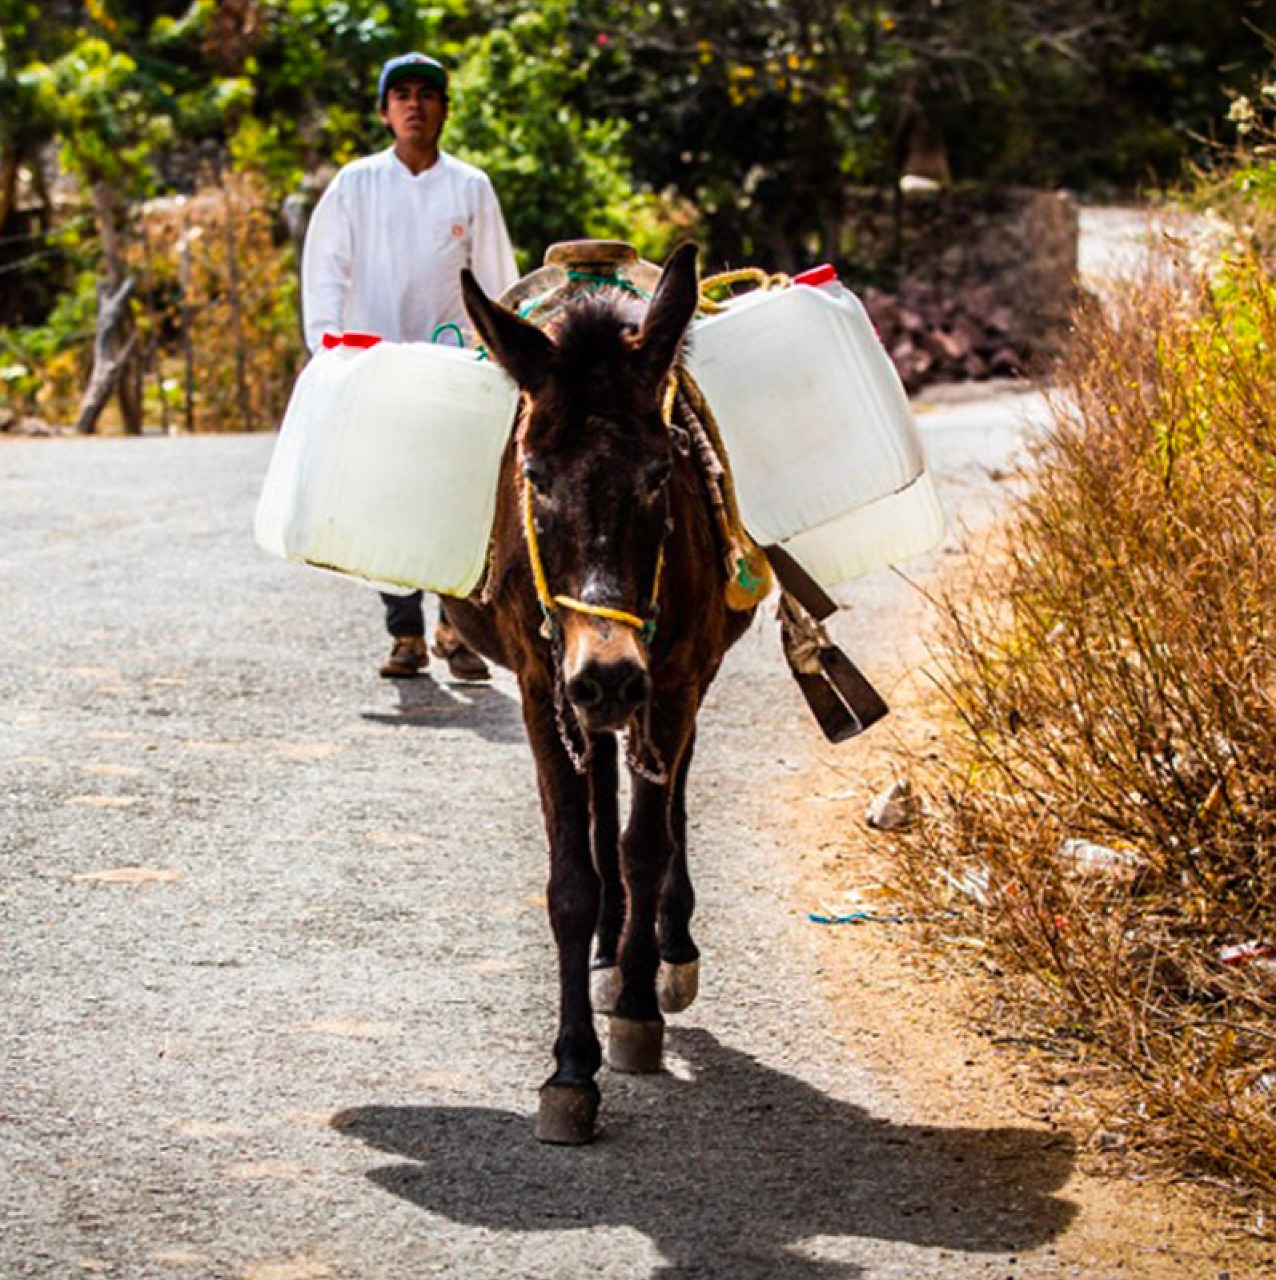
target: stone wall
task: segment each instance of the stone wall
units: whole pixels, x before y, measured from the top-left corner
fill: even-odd
[[[896,287],[908,283],[929,285],[945,296],[971,286],[988,285],[1021,316],[1027,330],[1046,332],[1066,317],[1075,298],[1079,218],[1075,198],[1065,192],[1020,189],[998,190],[948,188],[900,193],[865,191],[852,193],[844,253],[852,269],[861,264],[868,282],[882,283],[882,272],[893,275]]]
[[[882,315],[903,311],[917,340],[920,333],[931,332],[935,341],[908,344],[931,348],[936,366],[905,377],[912,385],[941,376],[990,376],[966,371],[964,364],[941,369],[954,326],[970,336],[981,323],[989,325],[988,343],[1016,351],[1021,372],[1054,346],[1077,300],[1078,208],[1069,193],[1020,189],[999,190],[936,188],[903,192],[862,191],[852,194],[843,250],[844,279],[859,293],[877,300]],[[1012,363],[1003,358],[991,372],[1007,372]],[[988,350],[969,369],[990,365]]]

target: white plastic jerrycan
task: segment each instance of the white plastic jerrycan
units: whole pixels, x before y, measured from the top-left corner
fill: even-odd
[[[463,597],[475,587],[483,571],[493,519],[501,459],[512,428],[517,404],[516,386],[501,369],[469,350],[429,343],[391,343],[369,334],[329,335],[297,379],[273,453],[256,514],[255,533],[258,544],[275,555],[360,578],[385,589],[419,588]]]
[[[731,465],[744,526],[760,544],[779,544],[828,590],[875,569],[910,559],[932,549],[944,536],[944,519],[906,393],[860,301],[839,283],[831,265],[796,276],[792,288],[754,292],[729,301],[721,312],[697,320],[691,332],[689,368],[716,419]]]

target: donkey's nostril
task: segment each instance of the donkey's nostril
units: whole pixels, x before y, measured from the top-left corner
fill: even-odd
[[[575,677],[568,684],[567,693],[571,702],[582,709],[591,709],[600,705],[604,697],[603,685],[591,675],[582,674]]]
[[[634,674],[624,681],[620,687],[618,695],[620,701],[624,706],[632,708],[640,705],[647,699],[649,691],[649,680],[646,674],[640,671]]]

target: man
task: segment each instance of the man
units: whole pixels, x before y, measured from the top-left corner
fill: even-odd
[[[378,110],[394,141],[386,150],[351,162],[339,171],[316,206],[307,231],[302,260],[302,311],[306,344],[313,352],[326,332],[362,331],[393,341],[433,341],[470,328],[461,297],[460,271],[468,265],[489,296],[498,296],[518,278],[513,253],[497,197],[486,174],[440,149],[439,141],[448,113],[448,74],[440,62],[417,52],[388,59],[381,71],[378,86]],[[421,591],[407,596],[383,595],[387,628],[393,638],[392,652],[379,673],[386,678],[416,677],[428,664]],[[457,680],[485,680],[490,674],[481,657],[465,646],[448,621],[441,598],[433,648]]]

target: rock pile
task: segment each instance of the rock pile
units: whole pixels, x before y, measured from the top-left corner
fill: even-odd
[[[871,287],[863,295],[863,302],[909,394],[933,383],[1023,376],[1033,355],[1031,342],[1016,333],[1013,308],[999,300],[991,286],[970,286],[944,296],[930,284],[908,282],[894,295]]]

